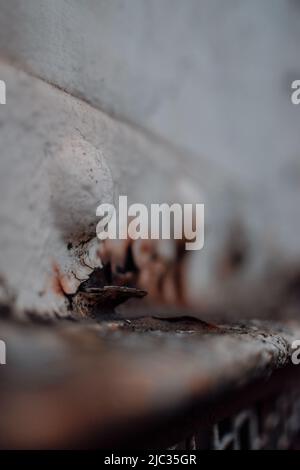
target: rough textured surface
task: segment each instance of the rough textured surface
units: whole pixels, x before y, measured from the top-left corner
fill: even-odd
[[[62,294],[61,276],[77,267],[78,256],[82,256],[82,243],[94,237],[97,220],[95,212],[99,202],[116,199],[119,194],[127,194],[129,202],[196,202],[203,201],[206,205],[206,234],[205,249],[188,258],[185,280],[187,292],[191,300],[201,300],[204,306],[209,306],[217,301],[223,302],[227,287],[219,273],[227,258],[227,243],[231,241],[231,233],[244,208],[243,222],[247,215],[247,205],[243,205],[241,196],[236,200],[235,194],[242,194],[240,188],[224,175],[219,174],[207,165],[203,165],[201,172],[195,171],[193,164],[187,165],[181,154],[117,121],[84,103],[47,84],[1,62],[1,76],[9,84],[8,103],[0,109],[2,153],[1,164],[1,195],[0,268],[3,281],[1,290],[3,303],[14,296],[17,309],[65,313],[68,303]],[[267,259],[273,256],[272,250],[264,250],[262,258],[262,243],[248,258],[241,271],[229,268],[229,279],[235,289],[235,281],[248,287],[249,280],[254,279],[257,287],[268,266]],[[246,237],[250,246],[258,244],[250,225]],[[244,239],[243,229],[239,239]]]
[[[255,216],[249,212],[249,202],[238,180],[233,180],[206,164],[198,172],[191,159],[188,166],[180,153],[140,133],[61,91],[1,62],[1,75],[9,84],[8,103],[0,108],[2,153],[1,164],[0,250],[1,290],[2,303],[9,303],[14,298],[16,309],[65,314],[69,303],[62,294],[65,273],[78,272],[84,280],[87,272],[77,260],[87,255],[82,243],[94,237],[97,220],[94,212],[101,201],[116,200],[118,194],[128,194],[129,202],[204,202],[206,206],[205,220],[206,228],[205,248],[187,257],[184,274],[184,288],[188,299],[203,311],[226,310],[257,316],[258,306],[261,314],[284,307],[285,297],[291,293],[294,301],[298,269],[297,256],[290,261],[284,248],[281,252],[276,242],[276,235],[270,240],[267,225],[258,223],[262,214],[260,206]],[[148,274],[147,291],[153,283],[151,269]]]
[[[0,398],[1,402],[0,448],[55,448],[59,447],[112,446],[116,442],[124,444],[129,435],[138,443],[140,433],[149,423],[149,418],[168,423],[172,416],[180,416],[192,402],[198,403],[198,408],[215,400],[220,401],[226,392],[232,393],[260,378],[266,379],[275,370],[290,363],[291,341],[300,335],[299,324],[265,324],[258,322],[246,325],[219,326],[212,329],[194,320],[179,320],[172,325],[161,320],[144,319],[141,327],[141,321],[82,325],[25,326],[2,322],[0,326],[1,337],[7,342],[7,365],[1,368]]]
[[[296,2],[273,1],[245,3],[208,1],[122,2],[68,1],[2,0],[0,4],[0,34],[1,56],[12,63],[17,69],[0,62],[0,75],[7,83],[7,104],[0,109],[1,137],[1,200],[0,269],[2,277],[1,297],[8,302],[13,295],[19,308],[65,313],[68,304],[62,296],[61,287],[67,292],[73,292],[79,282],[68,274],[73,270],[84,280],[89,274],[78,260],[88,254],[78,245],[94,235],[96,220],[94,212],[99,202],[127,193],[132,202],[204,202],[206,207],[206,234],[204,250],[189,257],[185,284],[187,296],[205,311],[219,309],[238,312],[248,310],[254,315],[281,308],[291,284],[293,290],[299,276],[299,139],[298,135],[299,109],[290,103],[290,82],[296,78],[299,71],[294,64],[297,56],[299,9]],[[22,69],[65,90],[68,94],[16,70]],[[94,108],[73,97],[70,93],[92,103]],[[118,117],[111,118],[96,107]],[[121,124],[119,117],[131,124]]]
[[[97,1],[35,0],[1,0],[0,43],[3,55],[16,61],[18,65],[103,109],[167,139],[173,145],[178,145],[186,151],[182,156],[186,166],[193,159],[195,172],[203,172],[203,160],[213,161],[217,171],[238,182],[247,196],[248,220],[260,233],[262,225],[267,237],[282,256],[299,259],[298,227],[299,213],[299,107],[291,105],[291,82],[299,77],[298,50],[300,9],[297,1],[272,0],[244,2],[212,0],[165,0]]]
[[[291,341],[300,337],[299,323],[271,324],[257,321],[235,325],[212,325],[213,314],[227,313],[229,317],[299,315],[300,263],[299,224],[299,109],[290,102],[290,84],[300,73],[294,62],[298,55],[300,10],[297,1],[270,0],[245,2],[208,0],[122,1],[12,0],[0,0],[0,78],[7,84],[7,104],[0,107],[0,339],[7,343],[7,365],[1,368],[0,397],[0,447],[71,447],[98,446],[140,438],[141,423],[150,435],[154,419],[163,428],[179,416],[189,419],[196,409],[221,402],[225,395],[236,396],[244,386],[256,386],[256,380],[265,381],[276,369],[290,365]],[[127,194],[130,203],[197,202],[205,203],[205,250],[183,257],[181,247],[168,244],[98,244],[95,239],[96,209],[99,203],[116,201],[119,194]],[[149,298],[117,308],[123,298],[144,296],[146,290]],[[80,312],[82,323],[51,322],[49,316],[71,320]],[[103,321],[103,312],[111,319],[98,324],[86,322],[89,315]],[[124,316],[118,322],[110,312],[115,308]],[[208,317],[209,323],[183,316]],[[132,318],[149,312],[152,317]],[[80,295],[71,297],[81,285]]]
[[[16,295],[17,307],[50,311],[64,309],[65,301],[56,281],[60,274],[69,271],[76,262],[82,243],[96,236],[96,209],[100,202],[112,202],[120,194],[127,194],[130,202],[152,202],[151,196],[155,194],[157,202],[175,200],[194,200],[198,193],[196,184],[182,166],[178,155],[163,146],[149,140],[126,126],[113,120],[82,102],[46,84],[2,63],[1,75],[9,85],[9,102],[0,109],[2,155],[1,162],[1,202],[0,262],[3,284]],[[166,178],[171,182],[165,186]]]

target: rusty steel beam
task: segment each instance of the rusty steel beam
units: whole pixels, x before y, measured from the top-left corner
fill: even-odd
[[[141,447],[165,445],[169,446],[188,436],[200,426],[211,424],[268,394],[286,390],[291,384],[287,374],[295,380],[299,375],[297,367],[291,365],[291,343],[300,332],[298,324],[270,324],[254,322],[247,325],[213,326],[191,319],[177,319],[171,322],[148,318],[136,320],[81,324],[65,322],[44,325],[9,322],[1,322],[1,336],[7,344],[7,366],[1,366],[0,398],[1,402],[0,448],[60,448],[128,446],[134,442]],[[275,379],[277,370],[284,374],[279,381]],[[275,377],[271,387],[270,377]],[[245,400],[246,389],[250,392]]]

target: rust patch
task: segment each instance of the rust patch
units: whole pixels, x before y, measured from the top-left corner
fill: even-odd
[[[188,253],[185,249],[186,239],[167,241],[167,254],[162,249],[162,244],[160,240],[135,240],[129,239],[123,240],[106,240],[100,243],[99,252],[103,267],[94,269],[87,281],[83,282],[75,296],[75,303],[78,307],[81,314],[85,316],[98,316],[104,313],[113,312],[115,307],[132,297],[141,298],[147,294],[147,305],[163,305],[181,307],[188,305],[185,282],[186,276],[186,261]],[[66,291],[60,277],[63,292]]]
[[[122,286],[107,285],[103,287],[82,287],[76,297],[76,302],[82,314],[90,316],[94,318],[102,317],[106,314],[113,314],[116,307],[131,298],[143,298],[148,293],[140,289]]]
[[[82,283],[75,297],[75,302],[82,314],[95,317],[102,313],[114,312],[114,308],[130,298],[141,298],[148,294],[148,304],[187,306],[185,283],[186,257],[187,253],[185,249],[185,239],[172,241],[168,241],[171,254],[162,252],[160,240],[106,240],[100,244],[99,253],[104,267],[95,269],[91,274],[88,280]]]
[[[52,275],[51,284],[52,290],[55,294],[60,296],[64,296],[65,294],[62,284],[62,275],[59,267],[57,263],[53,261],[52,265],[53,277]]]

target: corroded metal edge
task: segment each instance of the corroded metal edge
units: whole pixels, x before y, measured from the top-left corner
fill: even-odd
[[[85,324],[59,323],[52,326],[30,325],[2,322],[0,328],[0,334],[7,344],[7,365],[1,368],[0,397],[3,409],[0,425],[0,447],[5,448],[83,447],[95,444],[94,439],[97,435],[97,446],[106,446],[108,438],[111,442],[126,440],[128,436],[136,433],[139,427],[151,429],[150,423],[157,419],[162,425],[166,419],[195,412],[221,400],[227,395],[234,396],[242,389],[260,380],[267,381],[277,369],[290,367],[291,344],[300,334],[300,324],[277,324],[258,322],[228,326],[219,324],[214,330],[191,320],[177,321],[167,328],[164,320],[154,319],[104,322],[100,325],[90,322]],[[299,372],[294,365],[295,375]]]

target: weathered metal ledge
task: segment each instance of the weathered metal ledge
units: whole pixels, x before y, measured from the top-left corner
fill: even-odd
[[[1,405],[0,448],[26,448],[135,447],[158,448],[172,446],[204,424],[226,415],[233,406],[241,409],[245,389],[249,390],[247,404],[261,393],[266,394],[271,380],[273,394],[275,378],[286,372],[294,380],[300,375],[297,366],[291,366],[291,345],[293,340],[300,338],[300,323],[276,324],[255,321],[236,325],[209,325],[200,321],[186,318],[169,321],[153,318],[106,322],[102,324],[88,323],[59,322],[49,326],[1,321],[0,336],[7,344],[7,364],[0,367],[0,401]],[[276,380],[277,388],[290,387],[287,375],[284,380]]]

